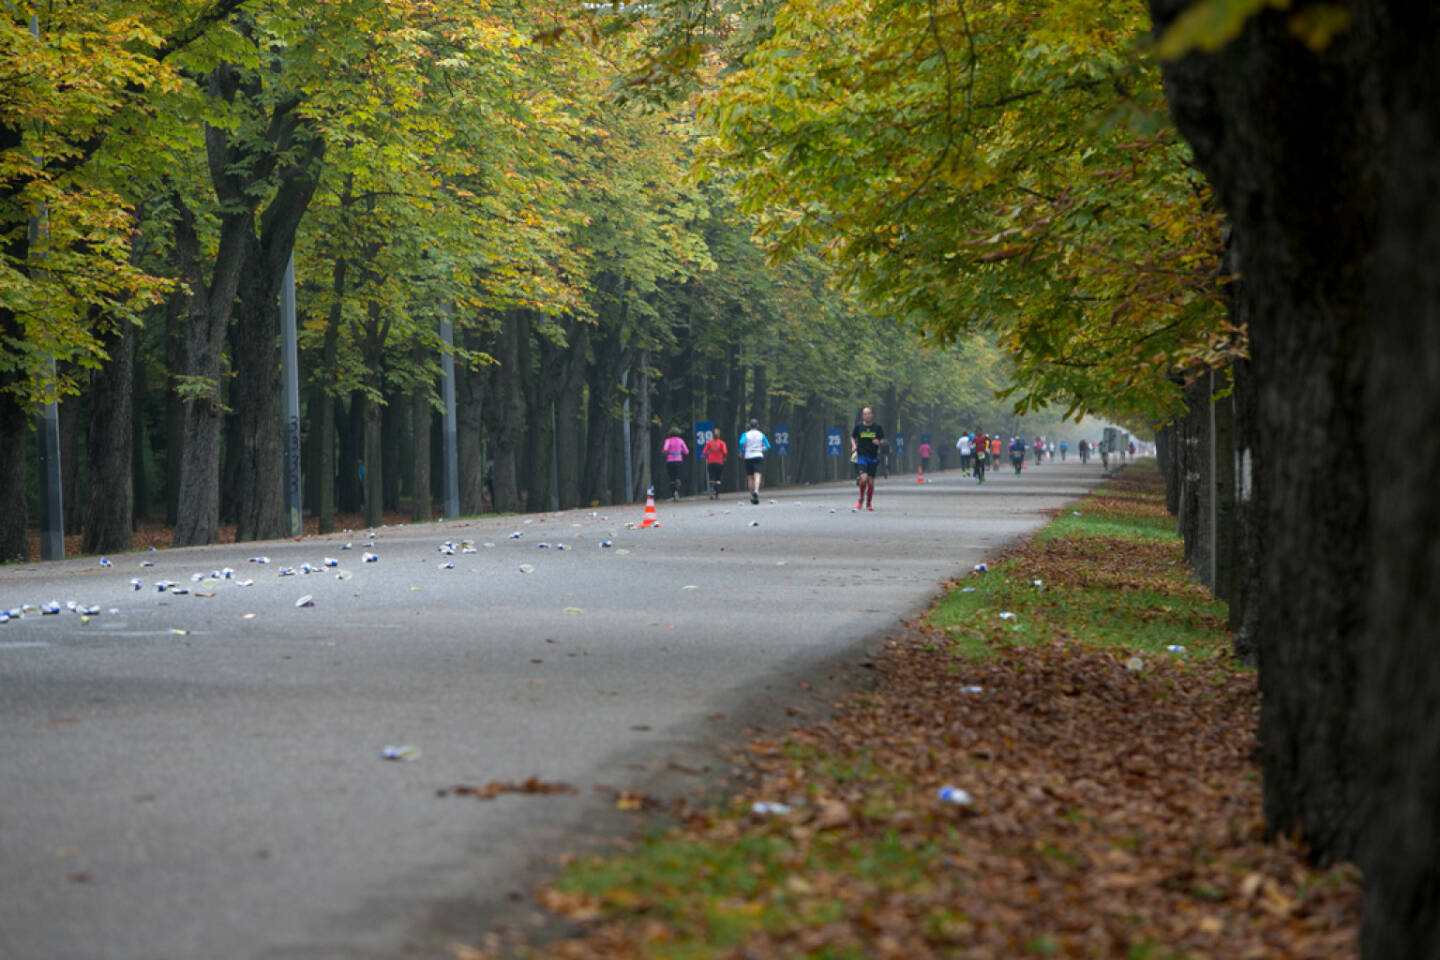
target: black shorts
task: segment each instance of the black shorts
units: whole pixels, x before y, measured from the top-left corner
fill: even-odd
[[[722,478],[722,474],[724,467],[724,463],[715,463],[707,462],[707,471],[709,480],[716,483],[720,482]]]
[[[748,476],[758,473],[763,474],[764,466],[764,461],[762,456],[755,458],[748,458],[744,461],[746,474]]]

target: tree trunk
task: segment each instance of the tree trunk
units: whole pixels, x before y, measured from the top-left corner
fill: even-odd
[[[1370,350],[1364,401],[1365,431],[1381,469],[1374,474],[1367,552],[1374,562],[1364,602],[1366,622],[1361,675],[1362,755],[1373,759],[1371,804],[1366,811],[1367,830],[1358,856],[1367,880],[1362,948],[1365,959],[1440,957],[1440,915],[1435,908],[1440,885],[1440,762],[1440,728],[1433,719],[1440,704],[1440,674],[1436,668],[1434,601],[1440,594],[1440,552],[1436,546],[1440,501],[1435,497],[1440,458],[1440,281],[1434,268],[1440,253],[1440,123],[1435,111],[1440,95],[1435,66],[1440,59],[1440,13],[1433,4],[1356,3],[1356,32],[1373,44],[1363,62],[1371,68],[1378,109],[1385,118],[1376,164],[1377,220],[1368,291]]]
[[[383,524],[384,492],[383,478],[384,470],[384,458],[381,450],[383,438],[382,422],[383,416],[379,403],[370,393],[364,397],[361,412],[363,462],[365,466],[364,485],[364,521],[367,526],[374,527]],[[379,390],[378,373],[371,373],[369,386],[374,390]]]
[[[495,416],[493,467],[495,508],[498,512],[515,512],[521,508],[517,458],[524,413],[520,339],[528,334],[518,311],[511,311],[505,316],[500,332],[496,359],[500,364],[497,374],[497,400]]]
[[[631,488],[626,491],[623,502],[632,503],[641,498],[642,484],[649,485],[644,479],[651,476],[653,457],[652,436],[654,432],[652,425],[651,382],[649,375],[650,354],[649,350],[641,350],[629,384],[632,400],[632,434],[631,441],[632,473]]]
[[[250,237],[249,267],[237,309],[235,347],[235,409],[238,422],[239,451],[231,450],[228,455],[240,457],[237,493],[237,540],[270,539],[288,534],[288,518],[284,486],[284,437],[281,406],[282,389],[277,354],[281,286],[294,248],[296,232],[318,184],[319,147],[315,147],[292,169],[261,219],[259,235]]]
[[[253,217],[249,212],[228,214],[221,217],[219,245],[210,284],[205,286],[198,265],[199,244],[191,213],[182,206],[176,224],[177,260],[182,264],[192,292],[182,351],[182,397],[179,435],[185,437],[180,449],[176,495],[177,505],[174,546],[214,543],[218,536],[220,505],[221,394],[220,373],[222,347],[245,262]]]
[[[363,397],[360,391],[353,391],[347,401],[337,398],[333,400],[333,405],[336,428],[337,456],[338,464],[335,472],[337,513],[356,513],[360,511],[363,495],[359,477],[363,459],[363,429],[359,421],[363,405]]]
[[[462,515],[478,515],[484,512],[485,485],[482,441],[484,434],[484,405],[487,381],[492,378],[489,368],[476,370],[457,362],[456,367],[457,389],[457,459],[459,506]],[[465,333],[466,346],[476,350],[481,340],[473,333]]]
[[[133,494],[133,457],[134,371],[139,328],[128,320],[121,319],[102,341],[110,360],[90,375],[90,416],[87,433],[88,446],[87,475],[88,500],[82,550],[86,554],[128,551],[132,543],[134,499]]]
[[[387,393],[381,412],[382,460],[382,507],[385,512],[395,512],[399,510],[401,469],[401,450],[405,425],[409,418],[409,412],[402,393]]]
[[[622,365],[624,352],[620,342],[621,324],[614,324],[594,345],[594,358],[589,371],[590,388],[584,494],[586,500],[606,504],[614,502],[614,491],[611,485],[611,468],[616,445],[614,441],[615,414],[619,373]]]
[[[1370,536],[1364,377],[1368,361],[1363,267],[1372,230],[1366,155],[1373,137],[1358,78],[1370,55],[1354,32],[1341,34],[1316,55],[1289,35],[1286,15],[1269,9],[1251,18],[1240,36],[1215,54],[1194,54],[1164,68],[1171,111],[1232,220],[1235,266],[1245,282],[1236,295],[1250,321],[1252,367],[1259,389],[1257,430],[1266,442],[1255,449],[1252,475],[1264,514],[1256,634],[1262,703],[1261,734],[1267,826],[1273,834],[1298,831],[1320,860],[1353,855],[1363,814],[1362,763],[1354,716],[1365,603],[1372,582],[1364,546]],[[1162,30],[1189,4],[1187,0],[1151,0],[1157,29]],[[1336,470],[1336,443],[1346,451]]]
[[[590,323],[571,319],[567,324],[568,347],[563,358],[556,396],[556,446],[558,450],[557,463],[560,507],[570,509],[581,505],[581,466],[583,462],[583,397],[590,331]]]

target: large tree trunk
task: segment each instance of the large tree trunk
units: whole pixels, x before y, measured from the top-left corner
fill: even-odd
[[[122,319],[102,341],[110,360],[90,375],[90,416],[87,433],[88,446],[87,475],[88,500],[82,550],[88,554],[126,551],[131,548],[134,510],[133,466],[134,372],[139,329],[133,322]]]
[[[204,284],[198,265],[199,242],[190,212],[182,207],[176,222],[177,260],[182,264],[192,292],[182,351],[182,369],[176,373],[182,393],[179,434],[185,438],[180,450],[176,495],[177,505],[174,546],[212,543],[217,539],[220,503],[221,394],[220,379],[221,352],[243,268],[253,217],[249,212],[227,214],[220,219],[220,240],[210,285]]]
[[[564,358],[556,396],[556,446],[558,450],[557,464],[560,506],[565,510],[581,505],[581,466],[583,462],[584,411],[582,406],[589,341],[590,326],[588,322],[571,320],[567,325],[568,345]]]
[[[240,458],[237,494],[237,540],[270,539],[288,534],[288,520],[284,484],[284,437],[281,406],[282,387],[276,353],[280,323],[279,310],[280,290],[294,246],[296,232],[318,184],[319,147],[315,145],[291,171],[261,218],[259,236],[251,238],[247,281],[241,290],[237,313],[235,407],[238,424],[239,450],[229,454]]]
[[[1358,4],[1356,32],[1374,37],[1365,62],[1373,67],[1379,112],[1386,118],[1376,164],[1378,191],[1376,237],[1370,268],[1369,329],[1371,347],[1364,400],[1365,430],[1381,468],[1374,476],[1368,540],[1373,566],[1364,605],[1367,619],[1361,675],[1362,755],[1374,759],[1372,800],[1359,858],[1366,880],[1363,954],[1366,959],[1440,957],[1440,822],[1440,728],[1434,719],[1440,708],[1440,671],[1436,665],[1434,601],[1440,594],[1440,552],[1436,545],[1440,506],[1436,493],[1440,464],[1440,273],[1440,118],[1436,112],[1440,99],[1440,13],[1433,4]]]
[[[513,311],[505,315],[500,332],[496,358],[499,364],[496,378],[497,394],[493,421],[495,425],[491,433],[494,440],[493,467],[495,508],[497,512],[515,512],[521,508],[517,461],[520,433],[524,428],[524,408],[520,340],[528,334],[519,312]]]
[[[1355,686],[1369,576],[1364,547],[1369,537],[1364,376],[1368,358],[1363,266],[1371,234],[1366,151],[1373,141],[1358,79],[1368,52],[1354,34],[1342,34],[1322,54],[1313,53],[1288,33],[1286,14],[1268,10],[1252,18],[1240,36],[1214,55],[1193,55],[1165,68],[1171,110],[1232,220],[1235,264],[1245,281],[1236,294],[1249,321],[1260,434],[1267,442],[1254,451],[1253,477],[1264,513],[1256,635],[1262,700],[1261,734],[1267,823],[1273,833],[1299,832],[1319,859],[1353,855],[1363,810],[1362,763],[1355,723]],[[1189,0],[1151,0],[1157,28],[1164,30]],[[1335,463],[1337,443],[1346,453]]]
[[[456,426],[458,487],[460,513],[467,516],[483,514],[485,487],[482,439],[484,435],[484,404],[486,397],[486,383],[492,379],[492,371],[488,368],[476,370],[465,364],[456,362],[457,394]],[[471,331],[464,334],[467,348],[479,349],[480,338]]]
[[[382,411],[381,427],[382,431],[382,502],[384,512],[394,512],[399,510],[401,470],[401,451],[404,428],[409,415],[404,395],[394,391],[386,395]]]

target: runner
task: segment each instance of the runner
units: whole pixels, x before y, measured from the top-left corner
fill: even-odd
[[[991,470],[995,469],[1000,461],[1003,445],[1002,441],[998,435],[995,435],[990,438],[990,457],[988,462],[988,466]]]
[[[966,434],[961,434],[956,443],[956,448],[959,453],[961,462],[962,476],[969,476],[971,467],[971,459],[973,455],[973,447],[971,435]]]
[[[1016,476],[1020,476],[1022,472],[1026,451],[1026,447],[1024,439],[1019,437],[1013,437],[1009,447],[1012,464]]]
[[[1086,439],[1081,439],[1078,443],[1078,451],[1080,460],[1082,464],[1088,463],[1090,451],[1090,442]]]
[[[852,450],[858,470],[857,484],[860,489],[855,510],[863,509],[873,510],[874,475],[879,461],[880,447],[887,445],[883,428],[875,422],[872,408],[866,407],[861,410],[861,419],[852,430]]]
[[[985,480],[985,472],[989,458],[990,438],[984,433],[982,429],[977,427],[974,436],[974,474],[978,483],[983,484]]]
[[[712,437],[705,445],[701,451],[706,461],[709,492],[712,499],[717,499],[720,491],[722,475],[725,460],[728,455],[728,447],[719,435],[720,431],[717,427],[713,433]]]
[[[768,438],[759,428],[759,420],[751,419],[748,424],[750,428],[738,439],[737,448],[744,461],[751,502],[753,504],[759,504],[759,492],[763,476],[764,462],[764,454],[771,446]]]
[[[670,501],[678,501],[681,482],[681,472],[684,465],[684,459],[690,452],[688,446],[684,441],[682,431],[677,427],[672,427],[666,439],[663,444],[662,449],[666,457],[666,466],[671,488]]]
[[[920,476],[923,476],[925,472],[929,467],[929,461],[932,454],[932,449],[929,441],[923,441],[919,446],[918,451],[921,463],[920,470]]]
[[[1067,460],[1068,445],[1067,441],[1062,439],[1059,443],[1059,449],[1062,461]]]

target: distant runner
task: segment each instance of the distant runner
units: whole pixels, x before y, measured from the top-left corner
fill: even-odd
[[[970,476],[971,462],[973,454],[973,447],[971,435],[966,434],[961,434],[956,443],[956,448],[959,453],[961,462],[962,476]]]
[[[990,439],[983,431],[983,429],[977,427],[974,436],[974,474],[978,483],[984,484],[985,480],[985,473],[989,459]]]
[[[720,437],[718,428],[713,431],[712,437],[702,449],[702,454],[706,460],[709,491],[712,499],[718,499],[725,460],[728,454],[728,447]]]
[[[879,461],[880,447],[887,444],[883,428],[875,422],[872,409],[866,406],[861,413],[861,419],[852,430],[852,450],[858,470],[857,482],[859,493],[855,509],[873,510],[874,477]]]
[[[744,461],[751,501],[752,505],[760,503],[758,495],[763,477],[764,463],[764,453],[772,447],[768,438],[759,428],[759,421],[753,418],[749,422],[749,429],[738,439],[737,448]]]
[[[671,490],[670,499],[678,502],[681,483],[681,474],[684,464],[685,457],[689,455],[689,447],[684,441],[682,432],[679,427],[672,427],[666,439],[663,444],[662,449],[666,457],[666,464]]]

